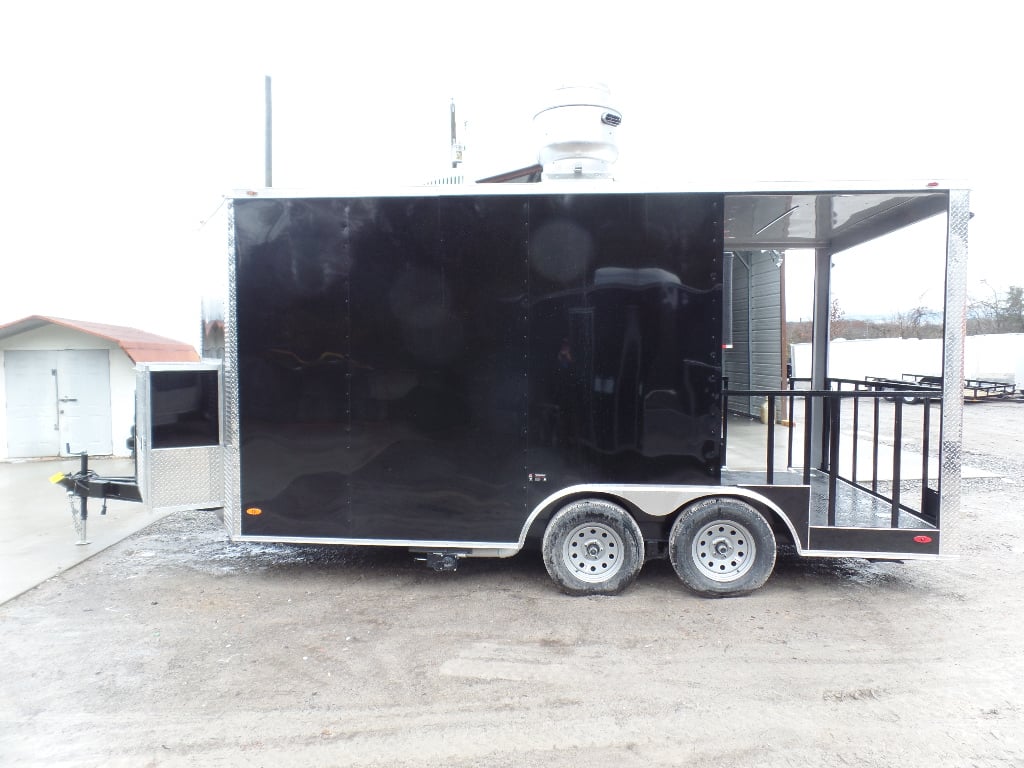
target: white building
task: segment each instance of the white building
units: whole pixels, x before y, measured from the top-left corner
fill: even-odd
[[[200,357],[190,345],[131,328],[42,316],[31,316],[0,327],[0,459],[69,456],[85,451],[92,455],[130,456],[128,442],[135,419],[135,364],[145,362],[196,362]]]

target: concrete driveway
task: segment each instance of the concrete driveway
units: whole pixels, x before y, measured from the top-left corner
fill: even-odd
[[[76,458],[56,460],[29,460],[0,462],[0,605],[94,555],[164,516],[151,513],[141,504],[119,501],[109,501],[106,515],[100,515],[102,501],[90,500],[87,532],[89,544],[79,546],[65,491],[48,480],[52,474],[77,470],[81,462]],[[132,459],[90,459],[90,467],[100,474],[110,476],[130,476],[136,473]]]

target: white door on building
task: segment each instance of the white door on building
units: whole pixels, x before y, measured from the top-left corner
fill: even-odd
[[[84,451],[92,455],[108,455],[112,453],[111,425],[111,405],[109,371],[109,354],[107,350],[66,350],[58,352],[57,371],[57,399],[61,455],[79,454]]]
[[[8,456],[12,458],[54,456],[59,455],[59,427],[57,409],[56,363],[57,351],[7,351],[4,356],[6,391]]]
[[[109,354],[107,350],[15,351],[5,352],[5,370],[8,424],[8,456],[13,457],[38,457],[76,454],[85,451],[93,455],[108,455],[112,453]]]

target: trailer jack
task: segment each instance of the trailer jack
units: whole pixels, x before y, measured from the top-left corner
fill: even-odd
[[[81,496],[81,503],[76,505],[76,493],[68,490],[67,495],[73,524],[78,537],[77,546],[87,545],[91,543],[88,539],[87,532],[88,514],[87,499]],[[106,500],[104,497],[100,515],[106,515],[107,509]]]
[[[89,544],[87,533],[88,515],[88,501],[89,497],[102,499],[101,515],[107,515],[107,498],[114,498],[126,501],[138,502],[142,501],[137,479],[133,477],[103,477],[89,469],[87,452],[80,453],[81,462],[79,471],[72,473],[56,473],[49,478],[51,482],[62,486],[67,492],[73,522],[78,538],[76,544],[80,546]]]

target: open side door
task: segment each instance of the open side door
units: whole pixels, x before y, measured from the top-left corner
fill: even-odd
[[[219,363],[189,363],[185,364],[142,364],[137,369],[136,405],[136,438],[138,479],[144,501],[155,511],[222,508],[224,488],[222,411],[223,407],[221,367]]]

